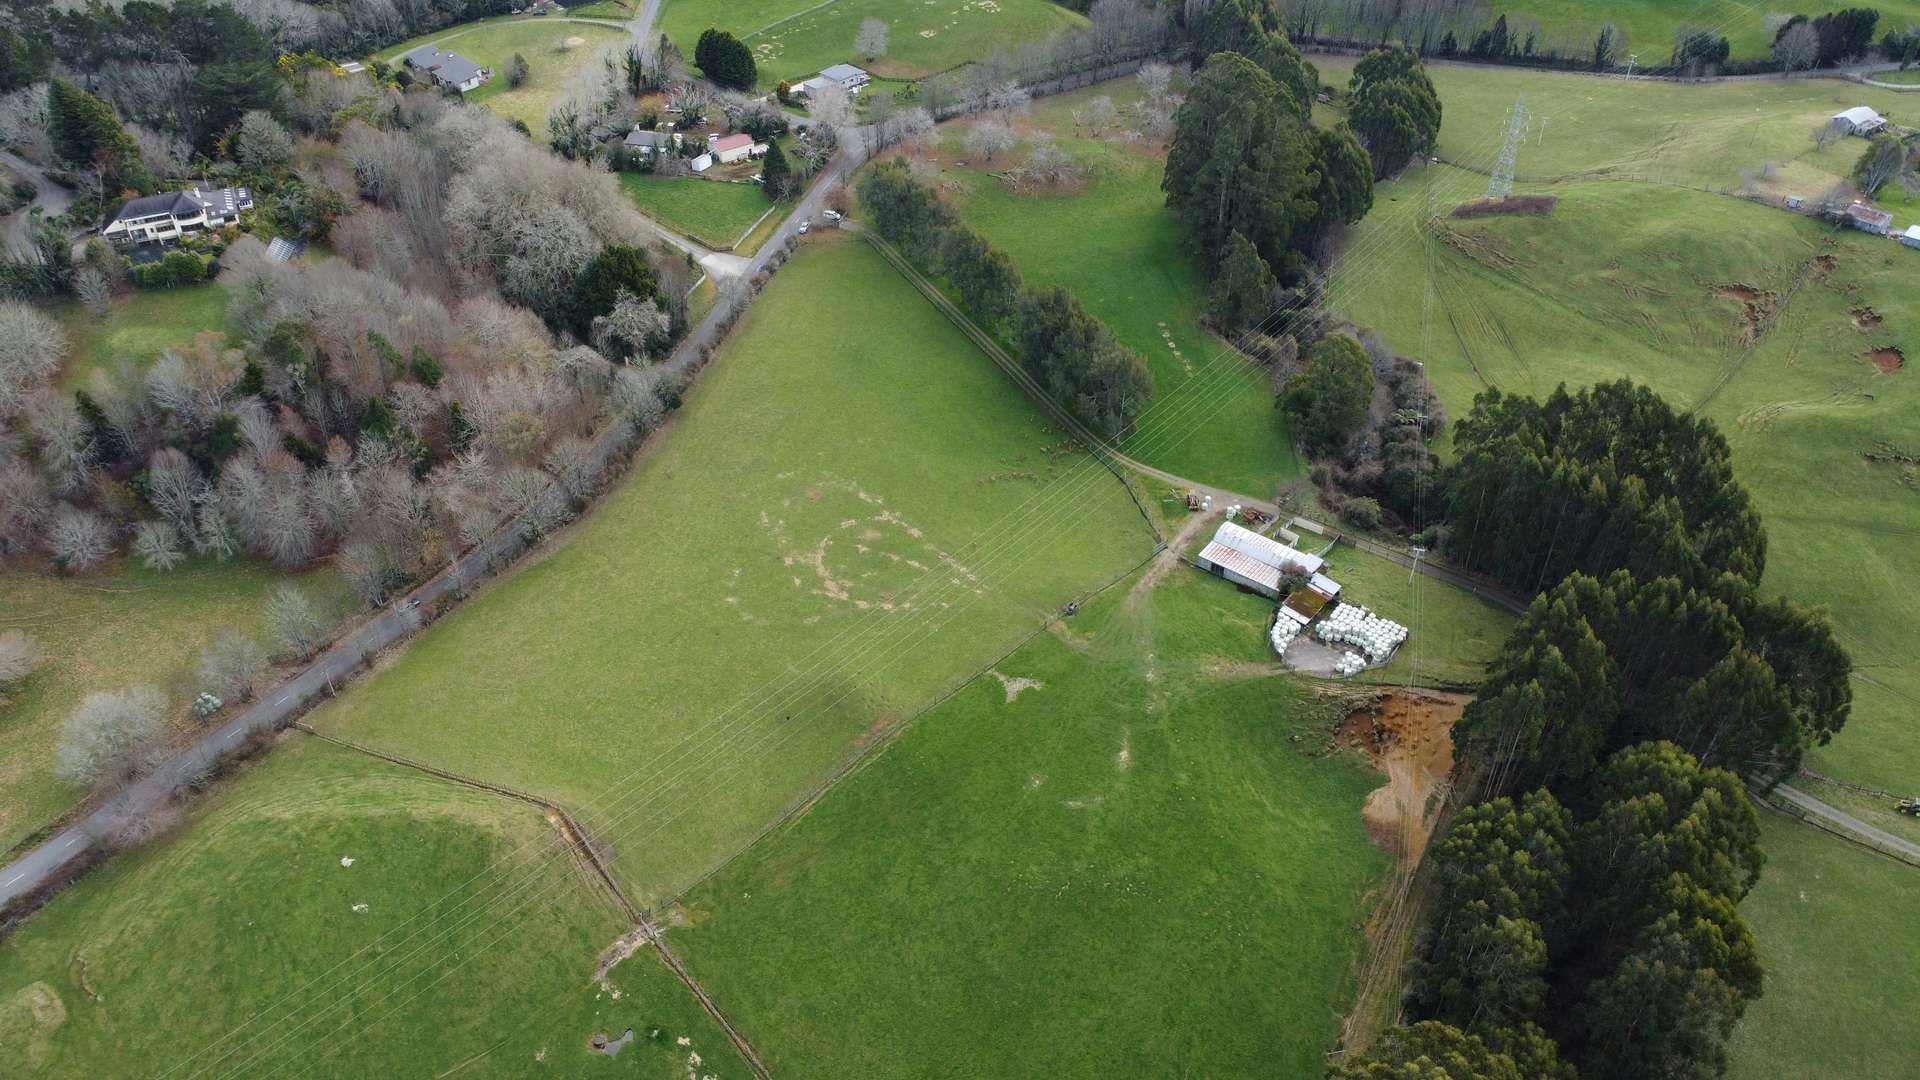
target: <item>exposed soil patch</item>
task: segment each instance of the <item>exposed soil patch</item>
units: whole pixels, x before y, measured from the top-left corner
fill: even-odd
[[[1885,347],[1869,351],[1866,355],[1870,362],[1883,374],[1892,374],[1900,370],[1904,365],[1904,355],[1900,349],[1893,347]]]
[[[1016,677],[1010,677],[994,670],[988,672],[999,680],[1003,686],[1006,703],[1010,704],[1024,691],[1043,688],[1045,684],[1038,680]]]
[[[1863,329],[1875,327],[1882,323],[1883,317],[1871,307],[1867,306],[1854,309],[1851,313],[1852,319],[1856,327]]]
[[[602,990],[618,999],[619,993],[610,983],[609,976],[611,969],[646,945],[649,939],[645,927],[636,927],[618,938],[601,953],[597,962],[594,980]]]
[[[1223,510],[1192,514],[1181,525],[1159,556],[1155,558],[1129,591],[1125,601],[1125,609],[1129,611],[1136,609],[1145,596],[1162,582],[1174,568],[1185,564],[1184,551],[1204,529],[1224,514]]]
[[[1387,783],[1371,793],[1361,815],[1375,844],[1410,864],[1418,862],[1431,836],[1439,803],[1453,766],[1451,729],[1472,697],[1433,691],[1391,691],[1350,714],[1340,728],[1340,740],[1365,752],[1388,776]]]
[[[1823,274],[1829,273],[1837,266],[1835,256],[1823,254],[1815,257],[1813,261],[1818,271]]]
[[[1715,296],[1736,301],[1743,306],[1742,319],[1744,341],[1751,342],[1757,338],[1775,300],[1774,294],[1740,283],[1716,285],[1712,290]]]
[[[1557,203],[1558,196],[1521,194],[1505,196],[1499,199],[1481,199],[1459,205],[1451,211],[1450,216],[1460,219],[1466,219],[1495,216],[1549,216]]]

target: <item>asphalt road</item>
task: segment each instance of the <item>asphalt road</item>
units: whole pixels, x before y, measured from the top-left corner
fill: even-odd
[[[34,183],[37,190],[33,202],[0,221],[0,247],[11,249],[24,248],[28,242],[28,228],[31,208],[36,207],[41,209],[44,219],[50,220],[66,212],[73,199],[73,193],[58,184],[39,167],[9,151],[0,150],[0,165]]]
[[[1787,800],[1819,817],[1830,824],[1880,845],[1920,860],[1920,845],[1889,833],[1792,787],[1781,785],[1774,791]]]

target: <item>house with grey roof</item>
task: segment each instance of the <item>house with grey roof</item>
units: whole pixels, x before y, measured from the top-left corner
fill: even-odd
[[[187,189],[137,198],[124,203],[101,230],[101,237],[119,246],[174,241],[187,234],[221,228],[237,220],[241,212],[253,208],[254,200],[250,188],[216,187],[196,185]]]
[[[654,156],[668,152],[679,143],[679,135],[664,131],[643,129],[636,127],[625,136],[622,144],[627,148],[649,156]]]
[[[477,88],[491,77],[491,70],[483,68],[473,61],[455,52],[438,50],[429,43],[402,54],[400,58],[405,66],[425,76],[437,86],[454,89],[463,94]]]

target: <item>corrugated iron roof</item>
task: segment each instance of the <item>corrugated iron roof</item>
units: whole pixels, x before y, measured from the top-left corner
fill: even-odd
[[[1199,555],[1200,559],[1235,573],[1262,586],[1277,592],[1280,578],[1278,569],[1246,554],[1216,541],[1208,544]]]
[[[1216,532],[1214,542],[1232,548],[1273,568],[1296,567],[1309,574],[1317,573],[1324,565],[1324,560],[1248,530],[1229,521],[1223,523]]]

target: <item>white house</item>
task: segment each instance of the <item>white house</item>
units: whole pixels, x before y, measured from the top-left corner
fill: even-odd
[[[436,86],[455,89],[463,94],[480,86],[491,77],[491,72],[482,68],[475,62],[457,53],[437,50],[431,44],[418,47],[402,55],[400,59],[406,66],[426,75]]]
[[[850,97],[858,94],[861,88],[871,81],[871,76],[863,70],[849,64],[842,63],[831,66],[817,75],[791,87],[792,92],[806,96],[829,84],[836,84],[845,89]]]
[[[1913,225],[1906,230],[1898,237],[1901,244],[1912,248],[1920,248],[1920,225]]]
[[[712,153],[704,153],[690,160],[690,167],[693,172],[698,173],[706,171],[714,165],[714,157]]]
[[[1879,114],[1867,106],[1855,106],[1832,116],[1831,124],[1846,134],[1870,136],[1885,128],[1887,121]]]
[[[254,200],[250,188],[195,188],[132,199],[121,206],[100,232],[111,243],[129,245],[176,240],[183,235],[222,227],[236,220],[241,212],[253,208]]]
[[[1324,560],[1253,532],[1228,521],[1221,524],[1214,537],[1194,559],[1197,567],[1274,599],[1279,599],[1281,578],[1288,573],[1318,575],[1324,565]]]
[[[730,135],[722,136],[708,135],[708,150],[718,164],[730,164],[748,158],[752,153],[755,145],[752,136],[744,133],[738,133]]]

